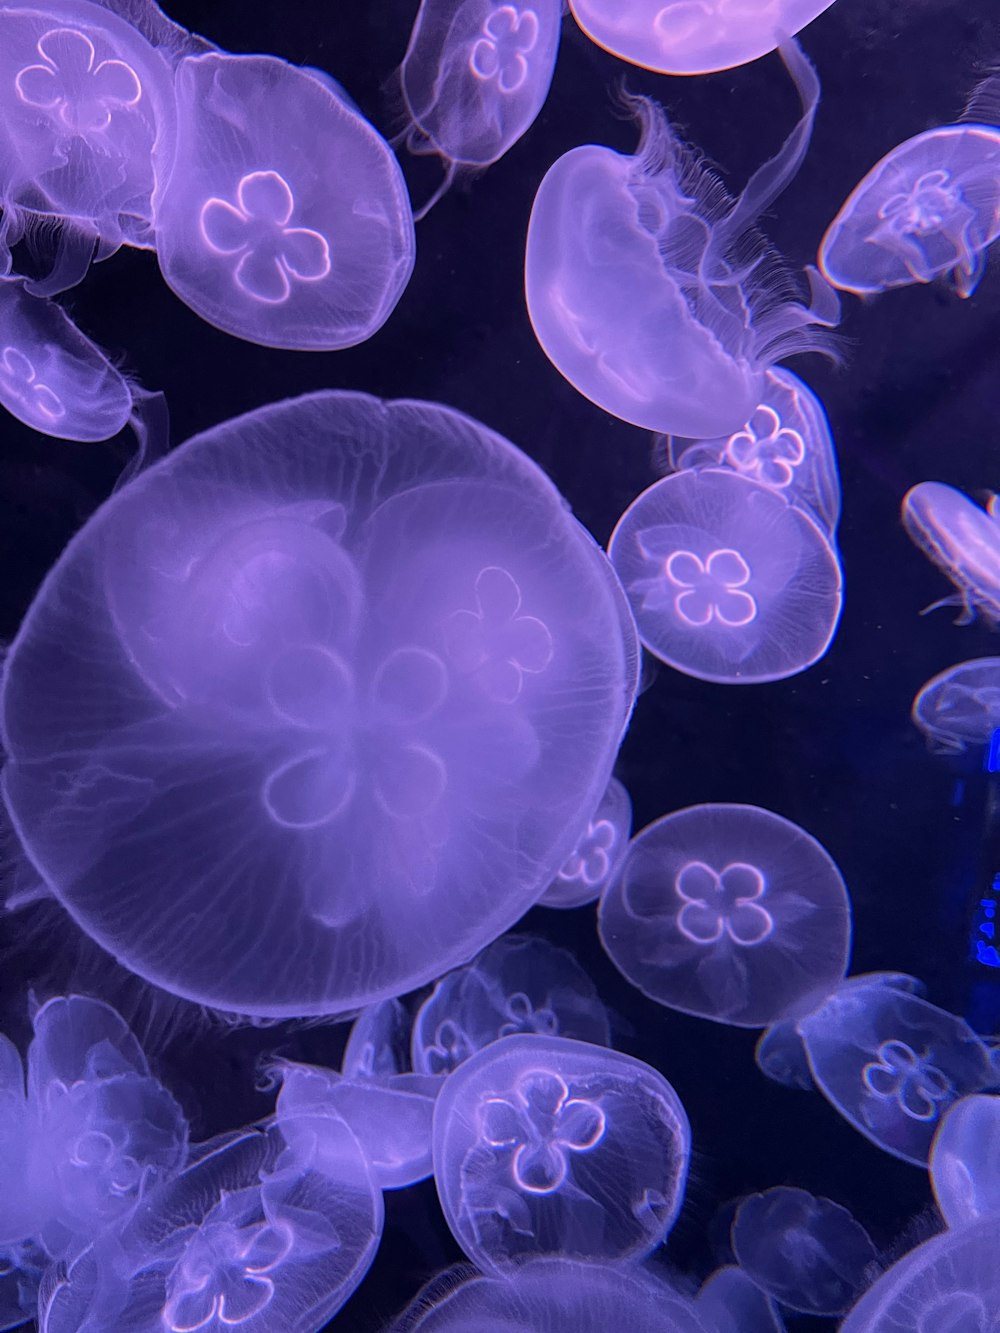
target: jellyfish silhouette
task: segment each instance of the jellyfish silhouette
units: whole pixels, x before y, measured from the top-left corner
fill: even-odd
[[[903,523],[914,542],[955,585],[958,594],[941,600],[929,609],[949,605],[960,606],[959,624],[969,624],[978,612],[991,623],[1000,622],[1000,513],[995,495],[984,510],[955,488],[937,482],[924,482],[914,486],[904,496],[902,507]]]
[[[423,984],[469,958],[537,901],[576,846],[580,828],[605,788],[636,690],[637,652],[630,615],[609,563],[541,471],[507,441],[438,404],[382,402],[352,393],[322,393],[258,410],[190,441],[126,485],[88,522],[46,580],[10,650],[3,679],[4,797],[25,850],[52,893],[95,940],[132,970],[176,994],[231,1011],[264,1015],[347,1013]]]
[[[986,745],[1000,724],[1000,657],[984,657],[961,662],[941,672],[923,685],[912,703],[912,717],[915,725],[926,735],[930,750],[946,753],[961,752],[969,746]]]

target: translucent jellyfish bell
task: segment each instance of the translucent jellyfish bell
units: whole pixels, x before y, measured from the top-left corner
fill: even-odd
[[[808,515],[767,486],[725,470],[683,471],[664,478],[638,496],[618,521],[609,544],[609,555],[631,603],[642,643],[659,659],[688,675],[723,684],[753,684],[785,678],[806,669],[826,653],[837,625],[842,604],[842,578],[838,554],[830,539]]]
[[[834,0],[731,0],[629,0],[570,0],[570,9],[581,28],[597,44],[630,63],[667,74],[700,74],[723,70],[749,62],[776,49],[784,38],[793,36],[831,5]]]
[[[341,1072],[349,1078],[386,1078],[408,1071],[411,1024],[406,1009],[398,999],[391,998],[363,1010],[353,1024],[342,1059]]]
[[[608,562],[544,474],[509,442],[446,407],[330,392],[267,407],[205,433],[138,475],[91,518],[45,581],[7,657],[0,700],[5,745],[4,798],[29,857],[73,919],[126,966],[176,994],[227,1010],[271,1016],[348,1012],[417,987],[466,960],[536,903],[573,850],[583,822],[605,789],[637,686],[637,647],[626,603]]]
[[[986,657],[969,660],[948,668],[925,683],[914,699],[912,713],[913,722],[927,737],[929,748],[937,752],[954,753],[963,751],[969,746],[985,746],[1000,725],[1000,657]]]
[[[878,1255],[868,1234],[847,1209],[826,1198],[818,1198],[799,1188],[776,1187],[742,1200],[732,1226],[732,1244],[740,1266],[753,1282],[780,1304],[800,1313],[831,1316],[845,1313],[864,1287],[868,1267]]]
[[[992,1333],[1000,1303],[1000,1266],[996,1261],[997,1218],[989,1217],[958,1229],[939,1234],[905,1255],[868,1289],[841,1324],[839,1333]]]
[[[679,437],[669,437],[669,458],[671,470],[725,468],[767,486],[785,496],[789,503],[806,511],[832,539],[840,517],[841,491],[834,446],[827,417],[820,400],[799,377],[778,366],[766,372],[763,399],[740,429],[720,439],[695,441]]]
[[[963,608],[958,624],[970,623],[977,611],[991,622],[1000,622],[1000,526],[994,496],[986,510],[982,509],[960,491],[941,482],[918,483],[905,494],[902,505],[903,523],[913,541],[958,589],[957,595],[936,605],[956,604]]]
[[[625,853],[632,826],[632,807],[628,791],[613,777],[604,795],[582,834],[576,848],[559,872],[552,884],[540,900],[540,905],[557,909],[570,909],[596,901],[615,873]]]
[[[467,1058],[497,1038],[518,1033],[560,1036],[605,1046],[610,1044],[609,1017],[591,980],[571,954],[539,938],[511,935],[497,940],[467,966],[445,976],[419,1008],[413,1024],[411,1052],[414,1071],[425,1074],[449,1074]]]
[[[526,293],[529,315],[541,346],[556,368],[586,397],[611,414],[646,429],[696,438],[718,438],[740,429],[763,398],[765,370],[788,354],[829,347],[824,329],[840,317],[834,292],[811,271],[812,308],[790,297],[791,283],[781,260],[756,229],[758,219],[797,172],[808,146],[820,90],[815,72],[797,45],[782,47],[782,56],[802,98],[803,114],[777,156],[758,169],[736,201],[730,199],[720,181],[677,138],[655,102],[632,99],[643,128],[640,145],[632,157],[593,144],[575,148],[557,160],[539,186],[529,222],[526,258]]]
[[[441,1204],[452,1233],[470,1259],[485,1271],[509,1271],[529,1259],[554,1256],[609,1263],[642,1258],[662,1242],[680,1210],[690,1154],[690,1129],[685,1111],[670,1084],[653,1068],[620,1053],[559,1037],[506,1036],[474,1055],[445,1080],[434,1114],[434,1172]]]
[[[209,323],[234,335],[266,346],[327,351],[361,343],[385,323],[408,281],[414,264],[413,221],[403,176],[387,144],[329,80],[270,56],[241,56],[213,53],[182,60],[174,75],[179,117],[176,149],[156,207],[157,254],[164,277],[176,294]]]
[[[770,1026],[761,1034],[755,1048],[755,1062],[762,1073],[772,1081],[787,1087],[809,1092],[815,1088],[802,1040],[795,1020],[784,1020]]]
[[[939,1210],[950,1227],[957,1228],[984,1216],[1000,1217],[1000,1095],[980,1095],[964,1096],[945,1113],[934,1138],[929,1160],[930,1178]]]
[[[849,981],[799,1024],[815,1083],[835,1108],[874,1144],[900,1159],[925,1167],[935,1131],[945,1110],[960,1097],[991,1085],[993,1076],[989,1053],[983,1042],[964,1021],[915,995],[873,979],[868,985],[861,978]]]
[[[644,828],[633,840],[619,875],[600,901],[599,930],[606,952],[622,974],[652,1000],[675,1009],[737,1026],[756,1027],[808,1013],[839,984],[846,970],[851,936],[850,903],[838,868],[820,844],[802,829],[768,810],[744,805],[699,805],[667,815]]]
[[[32,429],[57,438],[95,442],[113,437],[126,425],[133,411],[132,393],[122,376],[56,303],[29,295],[20,281],[0,281],[0,404]]]
[[[706,1280],[699,1292],[695,1304],[695,1310],[700,1320],[714,1333],[784,1333],[784,1324],[773,1302],[768,1295],[755,1285],[738,1266],[730,1265],[718,1270]]]

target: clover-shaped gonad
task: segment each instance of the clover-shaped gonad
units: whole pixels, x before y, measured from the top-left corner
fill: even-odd
[[[135,106],[142,96],[142,87],[136,72],[126,62],[115,59],[96,62],[95,46],[84,33],[68,28],[54,28],[39,37],[36,47],[42,62],[23,67],[15,77],[15,88],[23,104],[44,110],[57,117],[67,129],[84,136],[99,133],[109,127],[113,113]]]
[[[707,944],[716,942],[725,934],[736,944],[749,946],[761,944],[773,931],[773,917],[759,902],[766,890],[766,880],[758,867],[742,862],[733,862],[718,870],[701,861],[691,861],[682,866],[675,879],[675,891],[682,904],[677,916],[677,927],[692,943]]]
[[[523,86],[528,73],[528,63],[524,56],[534,48],[538,40],[539,26],[536,14],[530,8],[521,12],[515,4],[504,4],[490,12],[483,23],[482,34],[474,44],[469,59],[469,66],[474,75],[484,81],[495,80],[501,92],[509,94]]]
[[[571,1097],[568,1086],[562,1078],[545,1070],[533,1070],[523,1074],[509,1097],[490,1097],[484,1101],[481,1111],[482,1139],[489,1147],[511,1151],[511,1174],[518,1188],[531,1194],[550,1194],[557,1190],[567,1177],[570,1154],[590,1151],[602,1140],[606,1126],[605,1114],[595,1101]]]
[[[64,416],[66,409],[61,399],[51,388],[40,381],[33,363],[25,354],[15,347],[7,346],[0,351],[0,380],[10,393],[16,397],[21,406],[48,422],[56,421]]]
[[[522,599],[519,585],[507,570],[494,566],[482,568],[475,582],[476,610],[462,609],[452,614],[444,624],[446,650],[456,670],[474,678],[487,696],[497,702],[512,703],[521,693],[524,675],[541,673],[553,657],[553,639],[545,623],[537,617],[520,614]]]
[[[704,560],[689,550],[674,550],[664,562],[663,572],[669,584],[680,590],[673,597],[673,606],[679,617],[689,626],[700,627],[715,621],[730,627],[742,627],[752,622],[757,616],[757,605],[753,596],[743,590],[752,575],[749,567],[739,552],[724,547],[711,552]]]
[[[800,433],[784,424],[779,414],[769,405],[763,404],[757,408],[745,426],[730,437],[726,446],[726,458],[736,470],[772,487],[784,489],[792,482],[795,470],[804,461],[806,453],[804,439]]]
[[[591,821],[577,848],[564,864],[558,875],[559,880],[572,881],[579,880],[590,887],[599,883],[608,875],[611,863],[610,855],[617,838],[617,830],[611,821],[604,819]]]
[[[894,1099],[905,1114],[912,1119],[922,1121],[934,1121],[941,1108],[941,1104],[953,1094],[953,1085],[950,1079],[924,1055],[920,1056],[904,1041],[892,1039],[881,1043],[876,1053],[876,1059],[866,1064],[862,1071],[862,1078],[867,1090],[882,1100]]]

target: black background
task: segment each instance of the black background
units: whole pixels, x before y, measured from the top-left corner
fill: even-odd
[[[918,613],[951,588],[903,533],[898,505],[911,483],[937,478],[981,498],[1000,483],[1000,267],[995,258],[974,297],[962,303],[942,287],[910,288],[865,303],[844,298],[845,366],[806,356],[793,364],[825,401],[839,455],[845,505],[840,537],[847,589],[843,621],[827,657],[801,676],[766,686],[722,687],[653,669],[615,770],[633,795],[637,828],[668,811],[702,801],[743,801],[766,806],[805,826],[838,860],[854,898],[854,971],[899,968],[924,978],[932,1001],[979,1018],[996,1004],[1000,981],[968,962],[968,910],[991,845],[982,814],[984,780],[972,777],[957,805],[957,764],[930,754],[908,718],[913,695],[928,677],[960,659],[998,652],[998,641],[984,624],[958,629],[947,611]],[[416,273],[387,325],[363,346],[330,354],[279,352],[240,342],[209,327],[167,290],[151,254],[122,250],[62,299],[80,326],[145,387],[167,393],[172,443],[261,404],[327,386],[435,400],[469,412],[516,443],[548,470],[582,520],[603,543],[626,504],[655,477],[650,436],[601,413],[557,375],[534,340],[522,297],[523,243],[533,192],[556,156],[585,141],[632,151],[636,132],[613,109],[619,83],[661,99],[683,134],[715,160],[732,192],[782,142],[798,113],[792,85],[776,56],[709,77],[669,78],[630,68],[596,48],[567,17],[551,95],[533,128],[495,167],[451,191],[418,228]],[[688,1279],[702,1279],[716,1263],[720,1206],[738,1195],[780,1183],[797,1185],[850,1206],[888,1258],[936,1228],[926,1173],[885,1155],[852,1130],[818,1095],[788,1091],[764,1080],[753,1065],[754,1034],[676,1015],[643,999],[615,973],[598,946],[592,910],[558,913],[535,909],[524,925],[573,950],[616,1015],[617,1045],[659,1067],[675,1085],[693,1121],[695,1152],[685,1208],[662,1258]],[[877,159],[902,139],[957,117],[971,87],[1000,52],[994,0],[838,0],[800,36],[824,87],[813,143],[803,169],[767,221],[770,238],[798,269],[813,260],[824,229],[851,188]],[[138,993],[45,911],[8,917],[1,982],[6,1030],[24,1040],[27,990],[64,980],[102,992],[144,1023],[161,1076],[181,1096],[199,1138],[267,1113],[267,1098],[254,1091],[255,1059],[268,1049],[336,1064],[343,1028],[235,1030]],[[175,0],[170,16],[232,52],[266,52],[330,71],[387,137],[405,126],[394,78],[418,7],[415,0]],[[39,436],[6,416],[0,424],[0,634],[10,640],[41,578],[72,533],[110,492],[130,444],[74,445]],[[460,1259],[428,1184],[388,1196],[385,1238],[370,1274],[330,1329],[380,1330],[429,1278]],[[402,162],[418,204],[440,177],[432,159]],[[7,887],[22,888],[28,877],[11,845],[6,864]]]

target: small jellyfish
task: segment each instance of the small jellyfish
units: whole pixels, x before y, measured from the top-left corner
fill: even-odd
[[[747,421],[737,430],[720,439],[698,441],[668,436],[670,470],[726,468],[783,494],[791,504],[806,511],[832,539],[840,517],[841,491],[836,457],[826,413],[819,399],[798,376],[778,366],[766,371],[764,396]]]
[[[878,977],[851,979],[799,1024],[815,1083],[833,1106],[871,1142],[900,1159],[925,1167],[932,1141],[942,1115],[959,1097],[989,1087],[993,1078],[988,1048],[964,1021],[907,991],[888,985]]]
[[[840,1326],[840,1333],[995,1333],[1000,1302],[1000,1266],[996,1261],[997,1218],[989,1217],[936,1236],[912,1250],[879,1277],[855,1305]]]
[[[178,114],[176,149],[156,200],[157,255],[165,279],[175,293],[210,324],[245,340],[277,348],[327,350],[352,346],[370,337],[389,317],[409,279],[414,263],[413,220],[402,174],[387,144],[330,80],[270,56],[240,56],[212,53],[181,60],[175,74]]]
[[[579,26],[598,45],[630,63],[659,72],[680,75],[711,73],[748,63],[776,49],[782,41],[796,34],[831,5],[834,0],[629,0],[570,0],[570,9]]]
[[[799,1313],[830,1316],[842,1314],[849,1308],[865,1285],[866,1271],[878,1255],[869,1235],[845,1207],[797,1188],[776,1187],[744,1199],[738,1207],[732,1227],[732,1244],[741,1268],[759,1288],[781,1304]]]
[[[840,319],[835,293],[810,269],[811,307],[794,298],[784,263],[756,229],[756,222],[797,172],[808,146],[820,90],[815,72],[796,44],[787,44],[781,53],[802,99],[804,113],[777,156],[759,168],[737,200],[730,199],[720,181],[675,136],[659,107],[648,99],[632,98],[643,129],[637,153],[630,157],[596,145],[577,147],[558,159],[544,177],[535,199],[528,228],[525,277],[528,314],[543,350],[556,367],[585,397],[616,417],[646,429],[700,439],[728,436],[746,423],[764,396],[766,370],[784,357],[804,351],[831,349],[828,328]]]
[[[642,1258],[662,1242],[672,1226],[682,1202],[690,1154],[690,1129],[685,1111],[670,1084],[654,1069],[621,1053],[557,1037],[519,1035],[501,1038],[471,1057],[445,1081],[434,1112],[434,1173],[440,1200],[451,1231],[469,1258],[485,1271],[508,1272],[529,1259],[554,1256],[614,1264]]]
[[[1000,623],[1000,512],[997,508],[997,496],[992,496],[986,509],[982,509],[960,491],[943,483],[925,482],[913,486],[905,495],[902,504],[903,524],[913,541],[956,587],[957,594],[936,603],[928,610],[947,605],[958,605],[962,610],[957,623],[969,624],[978,612],[990,623]]]
[[[595,902],[614,875],[625,853],[632,826],[632,807],[628,791],[613,777],[600,803],[588,822],[576,847],[540,901],[541,906],[558,909],[569,909]]]
[[[642,643],[659,659],[688,675],[722,684],[753,684],[782,679],[805,670],[825,654],[835,633],[842,605],[842,577],[838,553],[829,536],[808,515],[772,488],[727,470],[712,468],[702,471],[683,471],[663,478],[637,497],[618,521],[609,544],[609,554],[631,604]]]
[[[958,753],[970,746],[985,746],[1000,726],[1000,657],[983,657],[962,662],[943,671],[925,683],[914,699],[912,713],[913,722],[927,738],[929,749],[942,753]]]
[[[411,1026],[407,1010],[397,998],[391,998],[362,1010],[352,1026],[341,1063],[341,1072],[348,1078],[388,1078],[410,1071],[409,1056]]]
[[[420,1007],[413,1024],[411,1052],[414,1071],[438,1076],[450,1073],[474,1053],[499,1037],[520,1033],[560,1036],[603,1046],[610,1045],[609,1019],[593,983],[571,954],[539,938],[511,935],[497,940],[467,966],[444,977]]]
[[[600,902],[599,927],[604,948],[619,971],[650,998],[671,1008],[736,1026],[757,1027],[810,1012],[839,984],[846,970],[851,936],[850,904],[840,871],[825,850],[806,831],[768,810],[745,805],[715,804],[691,807],[666,816],[647,826],[633,839],[621,871]]]
[[[804,1091],[814,1090],[815,1086],[797,1024],[794,1020],[784,1020],[770,1026],[762,1033],[755,1047],[755,1062],[762,1073],[772,1081],[787,1087]]]
[[[406,138],[412,153],[439,153],[449,165],[445,183],[418,216],[423,217],[450,184],[457,167],[483,168],[497,161],[532,125],[548,95],[557,55],[562,13],[561,0],[422,0],[399,75],[411,123]]]
[[[949,1227],[956,1228],[983,1216],[1000,1217],[1000,1095],[973,1094],[960,1099],[944,1114],[933,1141],[929,1161],[930,1177],[938,1207]]]
[[[738,1266],[730,1265],[719,1269],[706,1280],[699,1291],[695,1303],[695,1310],[698,1317],[711,1333],[785,1333],[785,1326],[771,1298],[752,1282]]]
[[[583,822],[604,791],[635,696],[639,658],[631,617],[611,566],[540,469],[501,436],[440,405],[325,392],[260,409],[199,436],[136,476],[87,521],[44,584],[6,658],[0,700],[4,745],[3,796],[28,858],[76,922],[125,966],[171,992],[228,1011],[271,1017],[350,1013],[424,984],[475,955],[536,903],[575,848]]]

